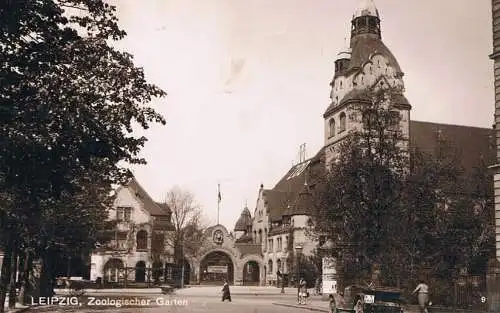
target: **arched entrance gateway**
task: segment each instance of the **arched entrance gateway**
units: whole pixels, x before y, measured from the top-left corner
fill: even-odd
[[[249,261],[245,263],[243,270],[243,285],[259,285],[260,281],[260,269],[258,263],[255,261]]]
[[[230,256],[224,252],[220,251],[214,251],[206,255],[202,260],[200,266],[200,284],[221,284],[226,279],[230,285],[234,283],[234,265],[232,261]]]
[[[122,260],[114,258],[108,260],[104,266],[104,281],[107,282],[118,282],[120,278],[120,275],[124,268],[124,264]]]

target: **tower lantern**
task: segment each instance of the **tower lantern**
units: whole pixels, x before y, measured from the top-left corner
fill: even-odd
[[[374,0],[363,0],[358,8],[355,12],[352,19],[351,24],[351,39],[354,39],[356,36],[365,34],[368,35],[373,35],[380,39],[381,39],[380,17],[377,9],[373,1]],[[353,40],[351,40],[351,47],[353,43]]]

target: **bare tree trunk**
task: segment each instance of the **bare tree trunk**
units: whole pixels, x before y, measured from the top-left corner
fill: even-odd
[[[18,271],[17,258],[18,254],[17,249],[13,249],[11,256],[11,270],[10,275],[9,296],[9,300],[8,304],[9,308],[15,308],[16,301],[16,297],[17,269]]]
[[[2,265],[0,277],[0,313],[4,313],[5,302],[6,298],[7,288],[9,284],[11,267],[12,253],[12,240],[10,237],[7,242],[7,243],[3,260]]]
[[[19,294],[19,302],[24,305],[26,305],[28,299],[27,298],[29,294],[30,290],[30,281],[29,279],[30,271],[32,264],[32,257],[30,252],[26,251],[23,256],[22,259],[22,263],[20,264],[22,267],[22,272],[20,272],[20,276],[19,279],[20,283]]]

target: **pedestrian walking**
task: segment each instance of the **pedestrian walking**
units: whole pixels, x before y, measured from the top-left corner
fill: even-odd
[[[422,280],[420,280],[419,283],[413,292],[413,294],[417,293],[419,308],[420,306],[420,312],[423,313],[428,313],[427,307],[429,302],[429,288],[427,284]]]
[[[231,301],[230,289],[227,280],[225,280],[224,283],[222,290],[222,302],[225,302],[223,301],[228,300],[230,303]]]
[[[300,287],[299,292],[299,304],[306,304],[306,300],[308,295],[307,289],[307,285],[306,281],[302,278],[301,277],[299,284]]]

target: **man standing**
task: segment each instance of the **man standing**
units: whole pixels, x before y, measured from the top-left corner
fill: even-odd
[[[418,301],[421,313],[428,313],[427,308],[427,307],[429,300],[429,288],[427,284],[425,284],[423,280],[420,280],[419,283],[413,292],[414,294],[418,292]]]
[[[231,302],[231,298],[229,286],[227,280],[225,280],[224,283],[224,285],[222,289],[222,302],[224,302],[225,300],[229,300],[227,301]]]

